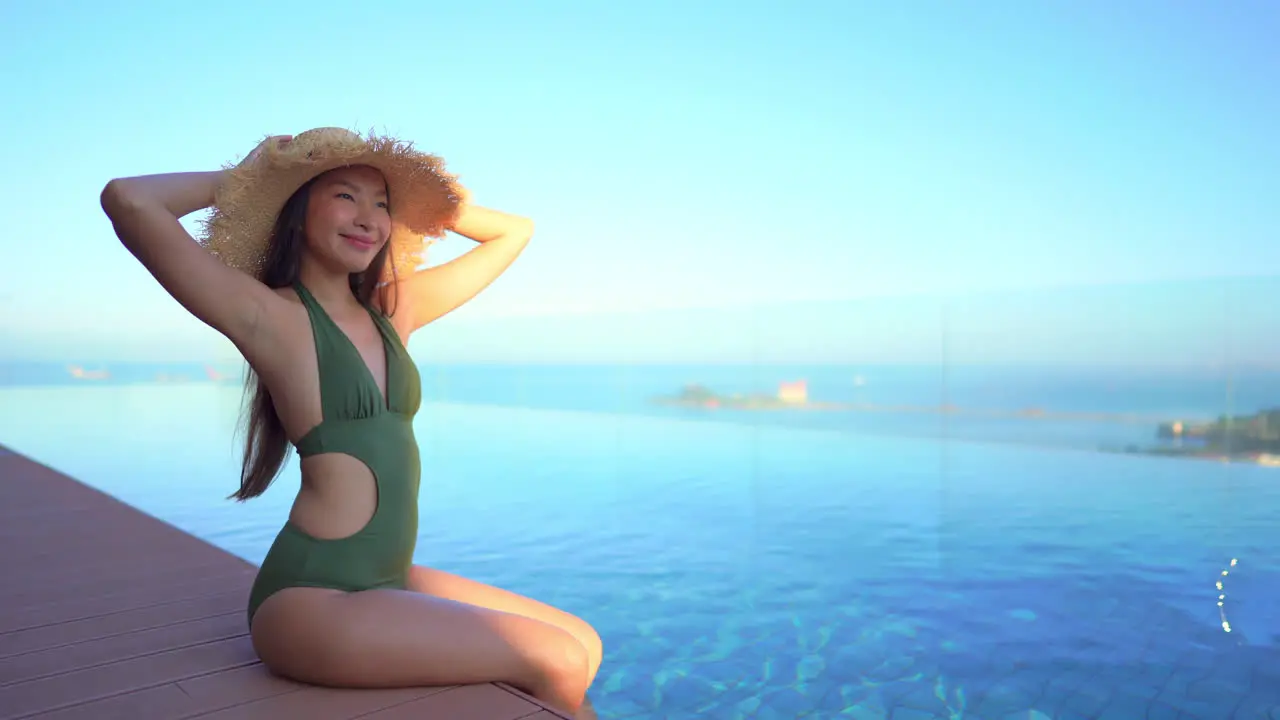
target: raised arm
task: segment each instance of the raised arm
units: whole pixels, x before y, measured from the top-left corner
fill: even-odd
[[[415,272],[412,276],[400,279],[396,286],[397,295],[394,308],[406,308],[402,319],[398,310],[392,320],[398,331],[405,336],[459,307],[476,296],[506,270],[522,252],[533,235],[534,225],[530,219],[471,204],[464,191],[464,203],[451,231],[480,243],[477,247],[444,264]]]
[[[193,172],[112,179],[103,190],[99,199],[121,242],[146,268],[173,298],[195,316],[227,337],[244,352],[253,342],[264,308],[279,300],[270,289],[255,279],[226,265],[198,244],[178,221],[183,216],[213,204],[215,190],[222,176],[222,172]]]

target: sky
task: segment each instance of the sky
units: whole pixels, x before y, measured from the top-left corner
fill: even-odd
[[[1280,297],[1280,107],[1279,3],[1171,1],[795,2],[331,2],[107,3],[7,3],[0,11],[0,75],[7,101],[0,109],[7,170],[0,175],[0,254],[9,269],[0,290],[0,360],[225,359],[235,350],[174,303],[114,238],[97,198],[111,177],[219,168],[242,157],[263,137],[330,125],[395,134],[444,157],[481,204],[534,218],[538,235],[510,271],[469,305],[417,334],[409,348],[419,357],[444,360],[741,359],[749,354],[818,361],[847,357],[916,360],[936,355],[943,316],[954,326],[952,349],[976,360],[1072,356],[1144,362],[1156,357],[1272,354],[1278,324],[1264,308]],[[455,236],[432,248],[431,264],[464,253],[470,241]]]

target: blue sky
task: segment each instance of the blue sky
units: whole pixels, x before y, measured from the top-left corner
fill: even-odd
[[[539,235],[511,271],[475,302],[414,339],[414,353],[446,359],[629,357],[740,356],[748,344],[735,318],[750,315],[788,337],[800,359],[824,360],[862,348],[897,348],[898,357],[937,351],[929,342],[904,339],[944,294],[959,296],[987,331],[1037,328],[1038,354],[1053,354],[1064,334],[1111,322],[1090,340],[1101,354],[1217,353],[1202,336],[1216,310],[1187,325],[1167,322],[1175,302],[1205,307],[1176,287],[1220,298],[1219,284],[1198,281],[1245,276],[1257,303],[1279,298],[1280,220],[1280,95],[1268,89],[1280,75],[1280,5],[1267,2],[994,2],[723,2],[215,3],[26,3],[0,11],[0,71],[9,101],[0,113],[8,169],[0,178],[0,253],[10,268],[0,292],[0,358],[218,358],[234,351],[178,308],[115,241],[96,199],[112,176],[216,168],[247,153],[261,137],[328,125],[393,132],[445,157],[481,203],[535,217]],[[984,343],[975,329],[974,358],[1029,354],[1016,343]],[[1160,342],[1109,343],[1144,328],[1162,333]],[[437,247],[432,263],[467,249],[457,237]]]

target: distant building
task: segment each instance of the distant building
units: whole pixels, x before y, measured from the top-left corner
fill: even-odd
[[[783,382],[779,383],[777,395],[778,400],[785,403],[801,404],[806,403],[808,399],[807,390],[807,381],[802,379],[794,382]]]

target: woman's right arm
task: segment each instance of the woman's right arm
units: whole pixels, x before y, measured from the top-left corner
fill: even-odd
[[[198,244],[178,221],[183,216],[212,205],[215,191],[223,175],[219,172],[195,172],[112,179],[101,192],[101,204],[122,243],[181,305],[202,321],[227,337],[243,351],[253,344],[265,310],[280,299],[268,288],[250,276],[226,265]]]

